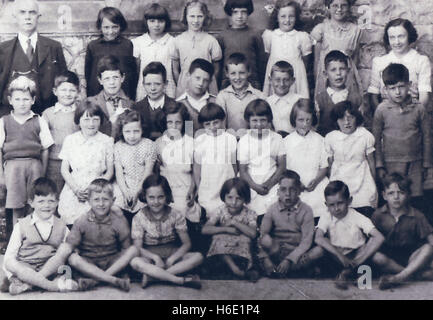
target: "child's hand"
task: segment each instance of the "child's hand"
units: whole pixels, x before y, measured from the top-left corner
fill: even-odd
[[[172,257],[171,255],[168,259],[167,257],[166,264],[166,268],[169,268],[175,264],[175,261]]]
[[[338,256],[339,261],[340,261],[344,268],[351,268],[352,266],[352,261],[347,258],[347,257],[343,255],[339,255],[341,256]]]
[[[226,228],[226,233],[234,235],[240,235],[240,233],[236,228],[232,227],[230,227],[230,226]]]
[[[156,255],[152,258],[152,259],[157,267],[165,269],[165,265],[166,266],[164,262],[161,258],[160,256]]]
[[[281,274],[286,274],[289,270],[291,268],[292,262],[290,260],[286,259],[285,259],[277,266],[276,271]]]
[[[254,189],[255,189],[256,192],[260,195],[267,195],[269,191],[269,190],[266,186],[257,184]]]
[[[88,193],[87,189],[82,190],[77,188],[76,190],[73,190],[79,201],[80,202],[86,202],[88,198]]]
[[[317,183],[316,179],[313,179],[305,188],[305,189],[307,192],[311,192],[314,191],[317,186],[318,183]]]
[[[194,204],[196,196],[196,192],[193,190],[189,190],[187,196],[186,195],[187,205],[188,207],[192,207]]]

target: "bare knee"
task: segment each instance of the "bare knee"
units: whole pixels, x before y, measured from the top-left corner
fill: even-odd
[[[379,252],[376,252],[372,257],[372,262],[379,266],[382,266],[387,264],[389,260],[389,258],[385,255]]]
[[[268,235],[264,235],[260,240],[260,244],[262,247],[264,249],[268,251],[271,250],[273,242],[271,237]]]
[[[77,253],[73,253],[69,256],[68,261],[69,265],[73,267],[76,267],[80,262],[81,258]]]

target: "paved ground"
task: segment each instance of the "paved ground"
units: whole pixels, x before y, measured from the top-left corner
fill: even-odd
[[[137,283],[133,283],[130,292],[125,293],[111,287],[99,287],[94,290],[86,292],[66,293],[29,292],[18,296],[13,296],[0,292],[0,300],[98,300],[103,299],[126,300],[252,300],[319,300],[323,299],[338,300],[393,300],[397,299],[410,300],[433,300],[433,282],[412,282],[396,289],[381,291],[377,288],[377,281],[373,281],[372,288],[363,290],[353,286],[346,291],[342,291],[335,288],[332,280],[290,279],[279,280],[263,278],[254,284],[245,281],[223,280],[202,280],[203,286],[201,290],[197,290],[175,286],[159,284],[150,286],[143,290]],[[4,257],[0,256],[0,265]]]

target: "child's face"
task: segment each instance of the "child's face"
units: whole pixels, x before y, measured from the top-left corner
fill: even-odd
[[[144,78],[143,80],[143,84],[148,97],[152,100],[157,100],[163,96],[165,92],[166,84],[163,80],[163,78],[161,74],[147,74]]]
[[[97,78],[99,82],[103,87],[104,92],[108,95],[111,96],[117,95],[120,92],[122,84],[124,80],[124,75],[119,71],[121,70],[109,70],[102,72],[101,76]]]
[[[204,129],[206,130],[207,134],[215,136],[218,134],[218,130],[223,128],[223,121],[219,119],[215,119],[210,121],[205,121],[203,124]]]
[[[240,196],[235,188],[232,188],[229,193],[226,194],[224,200],[230,214],[234,215],[239,213],[242,210],[245,200]]]
[[[20,116],[28,115],[30,113],[32,105],[33,105],[35,101],[35,97],[32,97],[29,91],[26,91],[14,90],[11,95],[12,96],[8,96],[9,103],[11,104],[14,110],[14,114]]]
[[[232,10],[232,14],[230,18],[231,22],[231,27],[234,29],[238,29],[243,28],[247,25],[248,19],[248,12],[247,8],[233,8]]]
[[[356,117],[351,114],[347,111],[346,111],[343,117],[338,119],[337,121],[340,131],[346,134],[351,134],[355,131],[357,127],[356,122]]]
[[[390,27],[388,30],[388,37],[390,46],[393,52],[397,53],[398,54],[403,54],[407,52],[409,48],[409,38],[407,30],[402,26],[393,26],[395,27]]]
[[[294,82],[294,78],[293,78],[286,72],[274,71],[271,76],[271,80],[272,86],[274,91],[277,96],[284,96],[289,92],[290,88]]]
[[[103,18],[101,25],[101,31],[103,36],[106,41],[110,41],[116,39],[118,36],[120,32],[120,25],[113,23],[108,19],[107,18]]]
[[[334,89],[344,89],[346,85],[346,81],[347,77],[349,71],[347,66],[344,62],[340,61],[330,61],[326,69],[326,76],[328,80],[329,84],[330,87]]]
[[[147,21],[147,25],[149,32],[150,35],[153,36],[158,36],[162,35],[165,31],[166,23],[164,19],[148,19]]]
[[[19,32],[21,32],[25,34],[30,35],[37,29],[38,20],[40,15],[39,14],[37,5],[32,1],[16,1],[15,4],[16,6],[14,15],[17,23]]]
[[[343,218],[347,215],[350,204],[351,204],[352,198],[347,199],[343,196],[342,192],[338,192],[338,193],[334,195],[326,196],[325,201],[325,203],[331,215],[338,219],[342,219]]]
[[[250,73],[246,65],[242,63],[236,65],[234,64],[228,64],[227,67],[227,76],[229,79],[231,84],[235,90],[239,90],[244,89],[248,86],[248,78],[250,74]]]
[[[34,214],[36,214],[39,218],[43,220],[47,220],[52,217],[56,210],[58,202],[57,198],[55,194],[49,194],[45,196],[41,195],[35,195],[33,200],[28,201],[30,205],[34,210]]]
[[[298,111],[296,119],[296,130],[301,136],[305,136],[311,129],[312,125],[312,115],[309,113],[302,110],[298,110]]]
[[[166,119],[167,123],[167,130],[169,135],[171,136],[175,136],[179,135],[182,129],[183,125],[183,120],[181,115],[178,111],[178,113],[172,114],[167,114]]]
[[[393,85],[386,85],[385,88],[390,100],[397,104],[400,104],[404,102],[409,94],[410,88],[410,83],[407,83],[401,81]]]
[[[334,0],[330,5],[330,11],[331,19],[337,21],[344,21],[347,17],[349,13],[350,6],[347,0]]]
[[[54,94],[57,98],[59,103],[64,106],[70,106],[75,103],[76,100],[78,96],[78,89],[74,84],[67,82],[62,82],[57,88],[53,88],[53,92]]]
[[[152,186],[154,187],[149,187],[146,191],[146,204],[147,202],[149,208],[152,213],[160,213],[164,208],[167,203],[166,195],[165,194],[162,187],[160,186]]]
[[[403,208],[407,203],[409,199],[409,195],[404,191],[402,191],[399,187],[397,183],[392,183],[389,187],[385,187],[385,188],[382,194],[384,199],[388,204],[388,205],[391,209],[395,209],[397,210]]]
[[[126,143],[130,145],[135,145],[139,142],[141,141],[142,135],[142,130],[140,122],[136,121],[134,122],[130,122],[124,125],[122,129],[123,136]]]
[[[101,122],[101,120],[99,116],[91,116],[87,113],[84,113],[80,119],[79,124],[79,125],[84,136],[89,137],[89,136],[93,136],[98,132]]]
[[[278,13],[278,20],[279,28],[284,32],[288,32],[294,29],[294,28],[296,21],[296,11],[294,7],[292,6],[288,6],[280,9]]]
[[[114,197],[110,194],[110,192],[105,191],[99,192],[91,191],[89,195],[88,202],[91,207],[93,212],[97,218],[103,218],[108,215],[112,206],[114,201]]]
[[[249,119],[249,128],[252,129],[258,130],[259,133],[261,133],[263,129],[269,129],[270,127],[270,123],[267,116],[263,116],[252,115]]]
[[[190,93],[194,94],[196,96],[203,96],[206,92],[208,89],[210,81],[210,77],[208,73],[200,68],[196,68],[193,72],[193,73],[189,75],[189,86],[188,86]]]
[[[202,30],[204,21],[205,20],[205,16],[200,6],[196,4],[197,5],[192,5],[187,8],[187,13],[186,18],[188,26],[188,30],[197,32]]]
[[[300,190],[300,189],[296,184],[295,180],[287,178],[283,178],[280,183],[280,185],[278,191],[278,197],[280,202],[284,207],[289,208],[290,208],[297,204],[299,200]]]

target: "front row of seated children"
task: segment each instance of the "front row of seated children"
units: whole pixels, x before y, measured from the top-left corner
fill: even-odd
[[[410,195],[410,181],[396,172],[385,176],[383,194],[386,204],[374,213],[371,220],[351,207],[352,198],[346,184],[340,181],[331,181],[323,191],[328,211],[322,215],[315,231],[313,210],[299,198],[302,188],[300,177],[295,171],[286,170],[279,179],[278,200],[267,210],[260,227],[260,235],[256,238],[257,214],[247,206],[251,198],[250,187],[240,178],[231,178],[223,184],[220,194],[223,204],[204,226],[201,233],[213,236],[207,256],[218,258],[238,277],[257,281],[258,275],[254,265],[254,255],[256,251],[260,269],[265,276],[278,277],[293,276],[319,265],[320,260],[334,261],[334,271],[339,271],[335,284],[339,289],[347,289],[349,283],[355,279],[358,266],[365,264],[374,267],[383,274],[379,280],[379,289],[386,289],[396,286],[411,278],[432,280],[433,272],[433,229],[421,213],[409,205]],[[169,205],[174,201],[169,184],[163,176],[152,174],[144,181],[139,197],[145,205],[133,218],[131,231],[125,217],[111,208],[114,202],[113,186],[105,179],[95,179],[88,188],[90,210],[76,221],[71,230],[55,214],[58,201],[56,186],[49,178],[40,178],[35,181],[29,200],[33,212],[15,225],[5,256],[3,269],[5,273],[1,289],[12,294],[19,294],[37,287],[48,291],[63,292],[89,289],[100,283],[106,283],[126,291],[130,289],[128,266],[142,274],[142,288],[156,281],[166,281],[187,287],[201,289],[200,276],[188,274],[204,261],[200,252],[190,252],[191,243],[184,215]],[[73,279],[56,278],[59,267],[67,262],[72,268]]]

